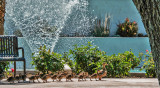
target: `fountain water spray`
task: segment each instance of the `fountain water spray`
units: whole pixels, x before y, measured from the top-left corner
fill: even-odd
[[[8,34],[13,34],[14,29],[20,29],[27,42],[31,49],[33,53],[34,52],[38,53],[38,48],[41,46],[46,45],[47,49],[51,48],[52,51],[59,37],[59,34],[64,26],[66,21],[67,20],[69,15],[72,13],[73,7],[74,7],[80,3],[80,1],[78,0],[6,0],[7,4],[6,5],[5,30],[6,28],[5,33]]]

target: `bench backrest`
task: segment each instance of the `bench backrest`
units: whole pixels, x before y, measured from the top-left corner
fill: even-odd
[[[18,40],[16,36],[5,36],[1,35],[0,38],[0,57],[17,57],[18,55]]]

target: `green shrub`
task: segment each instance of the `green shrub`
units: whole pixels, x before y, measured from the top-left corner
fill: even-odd
[[[0,74],[2,74],[9,69],[9,62],[0,62]]]
[[[89,45],[83,46],[85,45],[81,45],[79,48],[77,45],[74,45],[74,49],[69,51],[71,52],[70,53],[73,59],[74,69],[75,67],[75,72],[78,73],[82,71],[88,72],[90,74],[94,73],[96,71],[95,67],[96,68],[98,64],[96,64],[100,61],[101,57],[105,55],[105,52],[103,52],[97,49],[99,48],[96,46],[91,45],[90,41],[88,44]]]
[[[156,72],[155,65],[152,54],[151,52],[150,54],[148,50],[146,50],[147,54],[146,52],[145,59],[142,61],[146,61],[145,62],[140,70],[145,69],[146,73],[146,76],[149,77],[156,77]]]
[[[134,21],[135,22],[130,22],[130,21],[127,17],[124,23],[120,23],[118,26],[118,29],[116,34],[117,34],[123,37],[135,37],[137,35],[138,29],[137,23]]]
[[[143,54],[141,53],[140,52],[139,57],[136,57],[132,51],[127,51],[123,53],[119,53],[118,55],[113,54],[115,55],[107,56],[107,55],[101,59],[101,66],[104,62],[108,63],[108,66],[106,66],[107,71],[108,73],[107,72],[107,77],[121,77],[128,76],[131,68],[133,69],[140,64],[142,57]]]
[[[63,70],[64,65],[63,65],[61,57],[61,54],[55,53],[54,52],[50,53],[50,48],[47,52],[46,47],[45,45],[44,47],[40,47],[39,50],[40,50],[38,54],[36,55],[33,54],[32,57],[32,61],[33,59],[32,64],[33,65],[35,65],[35,68],[40,71],[44,73],[48,73],[48,71],[57,72],[55,71]]]
[[[66,52],[64,52],[62,56],[63,63],[68,65],[72,70],[74,73],[75,71],[75,66],[72,60],[71,61],[71,57],[69,57],[70,55],[70,53]]]

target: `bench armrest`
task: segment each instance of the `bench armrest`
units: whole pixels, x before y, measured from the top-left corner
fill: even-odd
[[[19,47],[18,50],[21,49],[22,51],[22,58],[24,58],[24,51],[23,47]]]

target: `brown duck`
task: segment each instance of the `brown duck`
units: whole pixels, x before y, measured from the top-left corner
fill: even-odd
[[[47,84],[47,80],[51,77],[49,76],[51,75],[47,74],[42,77],[41,78],[45,84],[45,81]]]
[[[78,76],[78,80],[79,82],[81,78],[83,81],[84,76],[84,73],[82,71]]]
[[[84,72],[84,77],[83,78],[86,82],[86,78],[88,77],[88,72]]]
[[[15,80],[19,82],[17,83],[19,83],[21,75],[21,73],[15,77]]]
[[[43,77],[44,75],[45,74],[41,74],[38,72],[35,76],[37,81],[40,83],[39,78]]]
[[[3,80],[5,78],[4,74],[0,74],[0,84],[2,79]]]
[[[70,80],[71,82],[72,80],[71,79],[75,77],[76,74],[75,73],[71,73],[71,74],[66,75],[66,82]]]
[[[103,79],[101,78],[104,77],[107,75],[107,71],[105,66],[109,64],[103,63],[103,70],[101,71],[96,71],[98,72],[98,76],[99,80]]]
[[[98,76],[98,72],[93,74],[90,76],[90,80],[91,82],[94,77],[96,81],[97,81]]]
[[[53,81],[53,83],[55,79],[56,81],[59,74],[59,72],[56,73],[51,76],[51,78]]]
[[[32,81],[34,82],[32,83],[35,83],[36,77],[34,74],[33,76],[29,77],[29,84],[31,80]]]
[[[84,78],[86,82],[86,78],[88,77],[88,72],[81,72],[78,76],[78,80],[79,82],[81,78],[83,80]]]
[[[62,81],[60,80],[65,77],[65,75],[61,73],[61,75],[60,73],[57,77],[58,81]]]
[[[15,79],[16,78],[14,78],[12,73],[9,74],[10,77],[9,78],[7,74],[7,81],[10,83],[14,83]]]
[[[61,73],[57,76],[58,81],[61,81],[62,78],[65,78],[68,73],[68,72],[65,71]]]
[[[14,83],[15,79],[12,75],[11,77],[8,77],[7,80],[8,82],[13,83]]]
[[[27,77],[25,73],[25,75],[19,74],[19,80],[23,80],[24,83]]]

